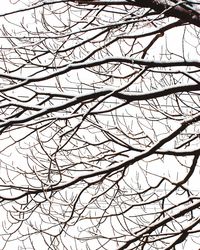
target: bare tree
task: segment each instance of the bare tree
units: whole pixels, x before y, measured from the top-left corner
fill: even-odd
[[[200,170],[198,161],[200,150],[199,130],[200,122],[200,81],[200,44],[200,14],[197,1],[153,0],[120,0],[66,1],[62,0],[34,1],[24,0],[9,4],[9,9],[0,14],[1,19],[0,100],[0,198],[1,210],[0,249],[83,249],[141,249],[199,249],[200,222],[199,207],[200,207],[199,184]]]

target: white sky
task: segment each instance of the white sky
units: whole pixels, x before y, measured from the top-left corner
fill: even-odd
[[[181,52],[182,48],[181,39],[178,39],[177,36],[182,37],[184,33],[184,30],[180,31],[180,29],[179,28],[179,34],[175,29],[173,34],[173,32],[169,33],[167,37],[167,41],[166,41],[172,53],[173,52],[174,54],[178,54]],[[196,44],[196,41],[193,41],[190,46],[188,43],[188,51],[185,52],[187,57],[194,58],[196,55],[196,48],[199,49],[199,45]],[[0,14],[11,11],[15,10],[16,6],[18,7],[20,5],[10,5],[9,0],[1,0],[3,3],[4,8],[0,8]],[[166,38],[161,38],[152,51],[153,53],[155,50],[155,54],[157,54],[156,51],[157,51],[159,46],[164,46],[163,45],[163,39],[165,39]],[[42,249],[41,246],[42,243],[40,241],[37,241],[36,243],[35,241],[36,249]],[[15,243],[11,243],[9,246],[9,248],[14,250],[17,249]],[[26,0],[22,1],[21,6],[22,8],[25,7],[29,0],[25,1]],[[168,163],[171,164],[172,168],[171,170],[175,172],[178,172],[177,168],[175,171],[172,161]],[[178,42],[174,43],[175,38],[174,38],[176,35],[176,41],[180,41]],[[193,183],[197,182],[195,181],[197,180],[193,180]],[[194,188],[196,188],[196,185],[194,185]],[[156,168],[155,170],[155,175],[156,173]]]

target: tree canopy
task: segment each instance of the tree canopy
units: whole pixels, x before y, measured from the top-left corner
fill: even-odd
[[[199,80],[200,74],[200,32],[200,9],[198,1],[156,0],[87,0],[81,1],[50,0],[44,1],[21,0],[11,3],[1,11],[0,40],[1,44],[0,71],[0,200],[1,210],[0,249],[14,249],[47,249],[57,250],[66,249],[78,250],[95,249],[135,249],[139,250],[152,249],[198,249],[199,244],[200,222],[199,210],[200,204],[199,168],[200,84]]]

